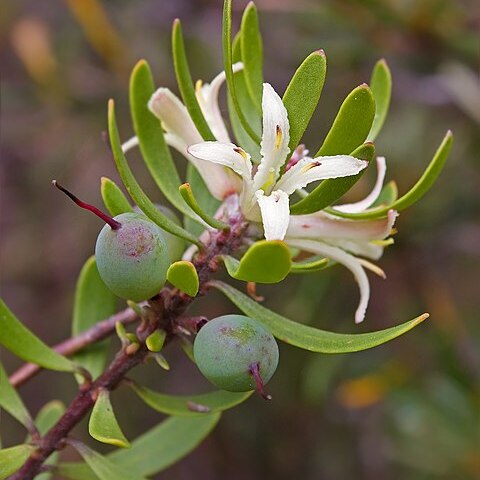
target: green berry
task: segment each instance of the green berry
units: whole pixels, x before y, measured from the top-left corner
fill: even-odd
[[[95,249],[96,261],[100,275],[107,286],[111,291],[120,297],[135,301],[145,300],[159,293],[165,282],[167,270],[170,264],[170,258],[163,230],[148,219],[145,215],[131,212],[118,215],[114,218],[107,215],[94,206],[82,201],[54,180],[53,184],[79,206],[93,213],[107,223],[98,235]]]
[[[243,315],[226,315],[211,320],[202,327],[196,337],[194,344],[194,356],[198,367],[204,376],[212,383],[218,387],[227,391],[240,392],[256,389],[264,396],[263,387],[272,377],[277,367],[279,355],[277,343],[271,333],[257,321]]]
[[[142,215],[135,213],[123,213],[113,218],[121,226],[113,230],[109,225],[105,225],[98,235],[95,249],[95,253],[98,269],[101,277],[110,290],[120,297],[136,301],[145,300],[157,294],[164,285],[166,278],[166,272],[170,263],[170,259],[166,242],[162,229]]]
[[[183,239],[161,229],[165,238],[170,258],[170,263],[173,263],[181,259],[183,254],[185,250],[185,242]],[[169,208],[165,206],[159,204],[155,204],[158,210],[179,226],[181,226],[181,222],[175,213]],[[143,215],[143,213],[137,205],[132,208],[137,212]]]

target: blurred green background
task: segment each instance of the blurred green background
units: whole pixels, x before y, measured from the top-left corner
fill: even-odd
[[[388,161],[387,179],[396,179],[402,193],[418,179],[448,127],[455,135],[454,150],[436,186],[421,202],[399,216],[394,247],[388,248],[380,264],[389,277],[386,281],[371,277],[372,297],[365,324],[355,327],[352,319],[359,292],[349,272],[339,267],[301,278],[289,278],[279,287],[258,287],[268,306],[294,319],[334,331],[363,332],[397,324],[428,310],[432,318],[402,338],[371,351],[341,356],[316,355],[282,345],[280,368],[269,386],[274,399],[270,404],[256,397],[226,414],[212,436],[184,460],[156,477],[160,479],[406,479],[480,479],[480,324],[479,320],[480,174],[480,118],[479,51],[480,9],[477,0],[325,0],[258,0],[265,55],[265,78],[282,93],[296,67],[311,51],[323,47],[328,57],[327,79],[318,111],[304,141],[315,152],[345,95],[358,84],[368,81],[374,61],[385,56],[393,72],[394,86],[390,113],[376,148]],[[175,16],[182,19],[193,76],[208,81],[221,69],[221,2],[217,0],[3,0],[0,24],[1,94],[1,253],[2,297],[23,322],[51,345],[69,336],[74,282],[84,261],[91,254],[100,224],[94,217],[78,210],[49,185],[55,177],[84,199],[100,206],[100,177],[104,175],[119,180],[100,132],[106,129],[106,100],[115,97],[123,139],[132,133],[128,110],[128,73],[139,58],[146,58],[152,66],[157,84],[175,89],[170,49],[170,27]],[[159,390],[181,393],[202,391],[207,385],[175,344],[165,351],[173,369],[168,374],[151,365],[138,369],[133,376]],[[77,385],[68,375],[43,372],[19,390],[34,413],[49,399],[59,398],[68,403]],[[127,436],[131,439],[162,418],[121,387],[113,401]],[[235,310],[214,292],[193,309],[211,317]],[[24,433],[4,414],[0,426],[4,446],[20,441]],[[132,166],[155,201],[162,199],[136,153],[131,156]],[[370,176],[350,194],[349,200],[361,197],[374,181]],[[10,373],[20,362],[4,351],[1,357]],[[234,0],[234,18],[236,26],[246,2]],[[75,433],[86,440],[84,423]],[[64,458],[76,458],[72,451],[63,452]]]

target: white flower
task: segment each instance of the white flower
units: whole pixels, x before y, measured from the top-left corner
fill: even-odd
[[[322,255],[344,265],[352,272],[360,288],[360,301],[355,316],[356,323],[363,321],[370,296],[370,285],[364,269],[368,268],[385,279],[385,273],[377,266],[364,258],[357,258],[356,256],[377,260],[381,257],[385,246],[391,244],[392,240],[388,238],[398,213],[390,209],[386,218],[374,220],[353,220],[336,217],[321,211],[312,214],[291,216],[285,240],[289,245],[317,255]],[[354,213],[363,211],[373,204],[378,197],[383,183],[386,167],[384,157],[377,157],[377,181],[371,193],[359,202],[337,206],[333,208],[347,213]]]
[[[174,148],[187,158],[187,160],[193,163],[212,194],[215,198],[222,200],[231,194],[237,192],[241,187],[241,182],[237,175],[229,169],[195,158],[187,152],[187,147],[203,140],[185,106],[177,96],[167,88],[161,87],[153,94],[148,104],[150,111],[160,120],[165,131],[165,139],[168,145]],[[196,82],[196,96],[202,112],[212,132],[219,141],[230,142],[228,132],[221,115],[218,104],[218,93],[225,80],[225,73],[221,72],[209,83]],[[138,145],[138,137],[133,137],[122,145],[124,153]],[[240,62],[232,66],[235,73],[244,67]]]
[[[348,155],[327,156],[314,158],[303,157],[281,176],[281,170],[289,153],[289,124],[286,110],[281,99],[269,83],[264,83],[263,88],[262,106],[263,116],[263,130],[261,142],[261,161],[255,173],[250,155],[239,147],[229,142],[204,142],[191,145],[188,149],[188,153],[197,159],[210,162],[228,167],[242,178],[243,184],[237,191],[240,195],[240,206],[247,220],[263,223],[265,239],[271,240],[284,238],[289,224],[289,195],[312,182],[327,179],[355,175],[367,166],[367,162]]]

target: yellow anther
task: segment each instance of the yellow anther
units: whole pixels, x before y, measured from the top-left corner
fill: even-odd
[[[200,79],[198,79],[195,84],[195,91],[197,92],[201,91],[203,85],[203,81]]]
[[[247,153],[241,148],[239,147],[235,147],[233,150],[237,153],[240,154],[246,161],[248,158]]]
[[[372,240],[371,243],[378,246],[385,247],[394,244],[394,239],[392,238],[387,238],[389,239],[381,240]]]
[[[283,134],[281,129],[279,125],[277,125],[276,128],[276,136],[275,149],[279,149],[281,144]]]
[[[301,173],[305,173],[309,171],[311,169],[320,165],[321,165],[321,162],[315,161],[312,162],[307,164],[301,169]]]

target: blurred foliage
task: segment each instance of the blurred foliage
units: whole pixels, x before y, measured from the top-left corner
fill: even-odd
[[[479,223],[480,88],[478,79],[480,11],[476,0],[325,0],[258,0],[264,43],[266,77],[281,93],[297,65],[312,51],[323,47],[328,58],[328,75],[319,110],[304,140],[311,150],[318,148],[345,93],[368,78],[375,61],[384,55],[392,69],[394,84],[391,110],[376,150],[387,157],[390,178],[399,178],[399,192],[404,192],[420,174],[444,131],[450,127],[456,135],[455,147],[439,182],[423,201],[398,219],[396,245],[388,250],[381,263],[389,280],[372,279],[372,302],[365,324],[356,328],[351,321],[357,293],[349,273],[335,268],[300,279],[287,277],[281,296],[268,286],[260,288],[266,305],[306,323],[339,331],[365,331],[390,326],[421,311],[430,311],[431,321],[391,344],[350,356],[317,356],[282,345],[281,367],[270,385],[275,400],[267,404],[257,397],[226,414],[212,436],[192,455],[157,478],[303,479],[471,479],[480,478],[480,340],[478,287],[480,230]],[[5,0],[0,23],[0,58],[2,65],[2,129],[0,169],[2,296],[32,330],[52,344],[68,336],[75,280],[83,262],[91,254],[98,223],[52,192],[49,180],[59,177],[87,200],[100,205],[100,176],[119,180],[100,133],[106,128],[106,99],[115,97],[124,138],[131,132],[127,101],[128,73],[139,58],[145,58],[152,64],[157,84],[173,87],[174,75],[170,51],[170,28],[174,17],[181,17],[186,35],[186,47],[194,76],[208,80],[221,68],[220,20],[222,3],[217,0],[45,0]],[[201,377],[174,344],[165,351],[175,376],[148,365],[135,374],[153,388],[184,394],[203,384]],[[51,398],[70,399],[76,384],[52,382],[53,376],[46,371],[21,389],[33,412]],[[116,409],[130,439],[148,425],[153,414],[130,392],[122,388],[113,401],[130,405],[127,411]],[[224,299],[212,292],[213,300],[202,300],[196,308],[212,316],[232,311]],[[2,415],[1,434],[13,442],[22,440],[12,420]],[[141,182],[157,201],[162,201],[143,166],[133,160]],[[366,177],[352,194],[352,199],[367,191],[372,179]],[[1,359],[10,372],[19,363],[4,353]],[[246,1],[235,1],[236,25]]]

